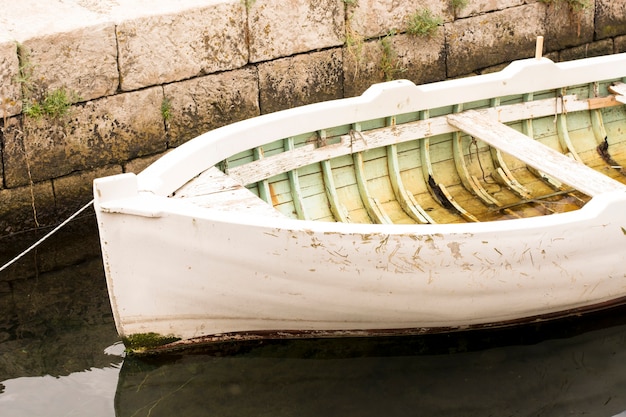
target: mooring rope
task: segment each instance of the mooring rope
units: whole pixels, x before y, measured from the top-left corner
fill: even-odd
[[[56,233],[59,230],[70,222],[86,209],[93,204],[94,200],[93,199],[81,208],[49,232],[36,242],[8,262],[0,268],[0,272],[6,269],[13,264],[43,243],[46,240]]]

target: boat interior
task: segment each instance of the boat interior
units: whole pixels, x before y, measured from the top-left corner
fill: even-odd
[[[533,217],[577,210],[596,195],[622,188],[626,181],[626,80],[618,79],[559,89],[460,104],[339,126],[286,138],[237,154],[203,173],[176,191],[174,197],[188,199],[201,206],[226,208],[238,204],[267,215],[330,222],[419,224],[477,222]],[[228,194],[215,192],[228,189]]]

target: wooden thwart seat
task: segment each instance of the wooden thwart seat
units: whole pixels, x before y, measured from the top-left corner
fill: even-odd
[[[453,114],[447,116],[448,123],[464,132],[485,142],[491,146],[500,150],[576,189],[592,197],[607,192],[625,189],[623,185],[573,159],[566,156],[530,138],[522,133],[479,112],[472,110],[461,113]]]

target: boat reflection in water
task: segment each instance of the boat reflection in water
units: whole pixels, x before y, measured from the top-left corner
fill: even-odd
[[[517,328],[439,335],[388,338],[269,341],[216,346],[213,351],[195,351],[156,357],[126,357],[121,371],[115,404],[117,416],[191,416],[204,415],[227,416],[399,416],[414,415],[437,416],[554,416],[577,415],[608,416],[622,415],[626,407],[626,309],[622,308],[587,316]]]

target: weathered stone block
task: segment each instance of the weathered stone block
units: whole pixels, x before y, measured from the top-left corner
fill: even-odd
[[[602,39],[608,37],[612,37],[626,34],[626,1],[622,0],[595,0],[595,29],[596,39]]]
[[[616,37],[614,40],[614,53],[621,53],[626,52],[626,36],[619,36],[621,37]]]
[[[343,98],[343,75],[342,52],[340,48],[333,49],[285,58],[264,63],[258,65],[260,96],[260,106],[262,114],[312,103],[334,99]]]
[[[40,120],[25,117],[23,142],[17,134],[5,141],[5,180],[8,187],[23,185],[28,182],[27,167],[24,150],[28,156],[28,164],[33,181],[60,177],[75,171],[82,170],[113,163],[120,163],[136,157],[150,154],[165,150],[166,142],[164,123],[161,111],[163,95],[161,86],[148,89],[108,97],[72,107],[70,115],[62,119],[52,120],[44,118]]]
[[[23,129],[20,116],[15,116],[10,118],[3,118],[0,122],[0,138],[2,146],[0,146],[0,156],[2,157],[0,165],[0,170],[1,178],[5,178],[6,169],[5,166],[13,159],[23,161],[23,147],[21,146],[23,135]],[[1,181],[0,188],[1,190],[6,185],[10,186],[12,184],[6,181]],[[28,172],[26,171],[26,177],[28,176]],[[8,155],[14,155],[11,157]]]
[[[22,66],[26,68],[28,72],[25,76],[32,88],[50,92],[60,88],[66,89],[72,101],[85,101],[113,94],[117,90],[119,77],[117,67],[117,57],[115,33],[115,25],[110,22],[93,26],[87,26],[67,32],[47,34],[36,37],[23,41],[20,51]]]
[[[366,39],[386,35],[392,31],[399,32],[405,32],[407,27],[407,22],[410,16],[419,11],[426,9],[430,10],[433,16],[439,17],[445,22],[451,21],[454,17],[450,2],[446,0],[411,0],[407,1],[385,0],[360,0],[354,5],[347,6],[347,22],[350,30]]]
[[[101,177],[123,173],[121,165],[108,165],[94,169],[81,171],[77,173],[54,179],[52,181],[55,193],[55,198],[57,210],[57,216],[64,219],[68,217],[83,206],[93,198],[93,180]]]
[[[358,96],[372,84],[393,79],[407,79],[420,84],[446,79],[445,52],[445,38],[443,28],[439,29],[432,37],[419,37],[408,35],[400,35],[390,36],[377,40],[368,41],[357,51],[345,47],[344,58],[344,96]]]
[[[259,115],[258,88],[258,79],[254,68],[245,68],[237,70],[214,74],[164,86],[164,95],[167,101],[169,109],[168,132],[170,146],[177,146],[202,133],[237,121]]]
[[[564,2],[555,2],[546,6],[545,33],[545,47],[546,51],[555,51],[592,42],[594,34],[594,10],[593,6],[587,7],[579,11],[574,10]]]
[[[520,6],[529,2],[524,0],[468,0],[467,5],[457,8],[456,13],[455,12],[457,18],[462,18],[505,9],[512,7]]]
[[[344,4],[342,0],[294,0],[287,2],[282,2],[270,0],[257,0],[251,3],[248,11],[249,22],[250,62],[256,62],[263,61],[313,50],[342,45],[344,38]]]
[[[0,228],[0,234],[10,234],[19,231],[34,228],[40,225],[52,224],[56,219],[54,194],[51,181],[46,181],[22,187],[0,190]]]
[[[248,56],[246,41],[246,10],[242,1],[238,0],[212,2],[205,7],[189,9],[181,12],[171,14],[148,16],[121,22],[117,28],[119,51],[119,62],[122,90],[128,91],[150,86],[186,79],[194,76],[242,67],[247,62]]]
[[[446,25],[448,43],[447,76],[452,77],[470,73],[478,69],[517,59],[533,56],[535,51],[536,36],[545,33],[545,5],[538,3],[534,3],[465,19],[461,19]]]
[[[137,174],[142,171],[165,154],[171,150],[171,149],[162,153],[157,154],[144,157],[136,158],[124,164],[124,172],[129,172]]]
[[[17,46],[16,42],[4,40],[0,36],[0,120],[20,113],[21,111],[21,89],[18,81],[19,75],[19,64],[17,52]]]
[[[587,44],[564,50],[560,52],[559,57],[560,61],[567,61],[597,56],[607,55],[613,53],[613,41],[610,39],[607,39]]]

